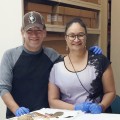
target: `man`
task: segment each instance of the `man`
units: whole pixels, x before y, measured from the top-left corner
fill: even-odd
[[[16,116],[19,116],[23,114],[26,114],[32,111],[37,110],[44,107],[45,108],[49,107],[48,102],[48,80],[50,71],[55,61],[59,59],[61,57],[56,51],[51,48],[46,48],[42,46],[42,43],[46,36],[46,29],[44,20],[43,16],[40,13],[33,11],[32,12],[26,13],[23,18],[23,23],[22,28],[21,30],[24,42],[23,46],[20,46],[6,51],[1,62],[0,71],[0,94],[3,100],[7,107],[7,111],[6,116],[8,118]],[[93,47],[92,50],[93,51],[98,53],[102,50],[96,47]]]

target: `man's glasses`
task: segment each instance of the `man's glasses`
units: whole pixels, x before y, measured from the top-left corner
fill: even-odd
[[[77,35],[73,34],[66,35],[70,41],[74,41],[76,38],[76,36],[78,40],[79,40],[83,39],[86,34],[85,33],[81,33]]]

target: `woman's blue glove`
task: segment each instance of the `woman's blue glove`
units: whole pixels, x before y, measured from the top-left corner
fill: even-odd
[[[23,107],[19,107],[16,111],[15,113],[15,117],[16,115],[17,117],[22,115],[25,114],[29,113],[31,111],[27,108]]]
[[[87,113],[88,111],[89,113],[89,108],[92,103],[88,102],[85,102],[75,105],[74,110],[80,110]]]
[[[102,49],[99,47],[97,46],[93,46],[88,49],[91,51],[95,54],[102,54]]]
[[[89,107],[89,109],[90,113],[95,114],[103,113],[102,112],[102,106],[98,105],[100,104],[92,103]]]

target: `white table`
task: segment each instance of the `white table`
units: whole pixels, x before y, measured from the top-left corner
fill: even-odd
[[[42,109],[34,112],[38,112],[42,114],[48,113],[49,114],[54,114],[56,112],[63,112],[64,114],[58,118],[52,118],[49,120],[120,120],[120,114],[109,114],[105,113],[97,114],[84,113],[80,111],[72,111],[66,110],[56,109],[44,108]],[[15,118],[7,119],[5,120],[17,120],[17,117],[13,117]],[[72,116],[74,117],[66,118],[66,117],[68,116]],[[44,119],[34,119],[37,120],[46,120]]]

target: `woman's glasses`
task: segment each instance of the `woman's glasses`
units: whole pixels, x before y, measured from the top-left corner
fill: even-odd
[[[74,41],[76,38],[76,36],[78,40],[79,40],[83,39],[86,34],[82,32],[81,33],[77,34],[79,35],[71,34],[66,35],[70,41]]]

